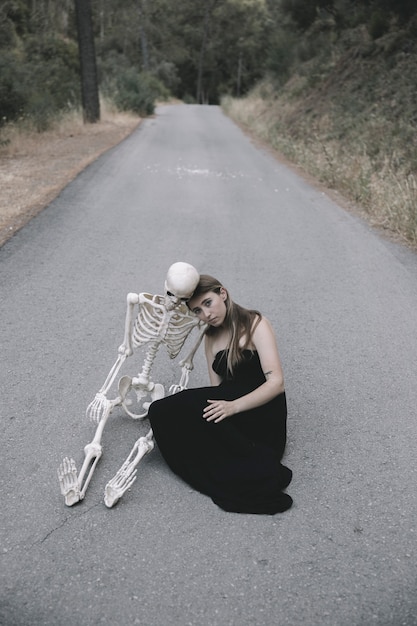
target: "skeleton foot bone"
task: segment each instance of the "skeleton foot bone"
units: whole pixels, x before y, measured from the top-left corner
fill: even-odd
[[[81,498],[76,468],[74,460],[66,457],[58,468],[58,480],[59,478],[61,492],[65,499],[65,503],[67,506],[71,506],[80,501]]]
[[[151,380],[151,371],[159,349],[164,345],[171,360],[177,357],[191,332],[198,326],[200,332],[197,341],[187,357],[180,362],[181,378],[178,385],[170,386],[171,394],[187,388],[189,375],[193,367],[193,358],[203,338],[205,331],[198,318],[188,308],[186,302],[193,294],[200,278],[198,271],[188,263],[178,262],[170,266],[166,278],[164,295],[154,295],[147,293],[127,293],[127,306],[123,341],[118,350],[118,356],[111,368],[103,385],[86,408],[86,416],[97,425],[93,440],[84,449],[84,461],[78,473],[73,459],[66,457],[58,469],[58,477],[62,494],[68,507],[83,500],[87,489],[102,453],[101,441],[104,429],[110,415],[117,406],[121,406],[127,415],[135,419],[146,418],[150,403],[163,398],[165,394],[164,385]],[[106,485],[104,497],[106,506],[112,507],[133,484],[136,479],[136,467],[142,457],[155,447],[151,430],[136,442],[128,458],[111,481]],[[136,377],[125,375],[118,380],[118,395],[110,400],[108,396],[124,363],[136,350],[147,348],[143,364]]]
[[[119,500],[126,491],[132,486],[136,479],[137,470],[136,469],[128,475],[126,477],[124,464],[113,478],[106,484],[104,495],[104,502],[108,508],[112,508]]]
[[[141,459],[154,448],[154,442],[152,436],[152,429],[146,436],[138,439],[128,457],[116,474],[106,485],[104,495],[104,502],[108,508],[113,507],[128,489],[132,486],[136,479],[136,475],[137,471],[136,467]]]

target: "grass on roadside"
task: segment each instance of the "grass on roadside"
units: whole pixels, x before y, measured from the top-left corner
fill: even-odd
[[[376,111],[369,115],[369,109],[362,113],[348,107],[345,100],[343,106],[334,101],[306,101],[306,93],[298,78],[294,78],[289,88],[277,91],[268,81],[261,84],[246,97],[241,99],[223,98],[222,107],[228,115],[328,187],[338,191],[364,211],[371,223],[394,233],[413,246],[417,248],[417,174],[416,129],[406,118],[388,119]]]
[[[330,188],[338,191],[364,209],[372,223],[395,233],[417,247],[417,177],[411,167],[406,148],[402,149],[399,137],[403,136],[405,141],[409,130],[404,121],[404,129],[396,129],[396,133],[390,133],[386,120],[376,118],[370,123],[360,123],[357,117],[340,119],[336,111],[326,113],[316,119],[313,126],[309,118],[299,118],[298,123],[294,124],[294,107],[292,102],[270,94],[266,98],[265,89],[262,95],[257,89],[244,99],[225,98],[222,104],[225,112],[242,125]],[[351,128],[351,132],[345,132],[343,137],[338,137],[342,124]]]
[[[12,158],[18,155],[33,154],[37,150],[62,137],[75,136],[86,134],[94,135],[100,133],[102,128],[109,125],[122,128],[129,127],[140,119],[135,113],[117,111],[111,104],[104,100],[100,104],[101,114],[100,121],[95,124],[84,124],[82,111],[74,109],[63,114],[57,115],[50,123],[48,129],[42,132],[37,131],[35,125],[29,120],[22,120],[18,122],[8,124],[0,129],[0,157],[7,157]]]

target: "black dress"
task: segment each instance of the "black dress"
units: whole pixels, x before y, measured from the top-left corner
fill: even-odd
[[[162,455],[172,470],[194,488],[211,497],[216,504],[226,511],[248,513],[273,514],[287,510],[292,504],[292,498],[283,491],[291,481],[292,471],[280,463],[285,448],[287,409],[285,392],[260,407],[228,417],[220,422],[207,422],[202,416],[208,399],[233,400],[251,392],[266,381],[257,352],[246,350],[243,359],[234,370],[233,376],[227,375],[226,350],[217,354],[213,363],[213,370],[223,379],[219,386],[207,387],[185,390],[152,403],[149,410],[149,417],[155,439]]]

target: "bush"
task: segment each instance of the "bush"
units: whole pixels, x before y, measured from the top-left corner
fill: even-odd
[[[38,130],[47,130],[50,120],[58,114],[79,105],[80,99],[80,81],[78,67],[78,56],[77,47],[74,43],[68,42],[50,36],[43,39],[32,37],[26,39],[24,49],[18,60],[11,52],[0,51],[0,124],[23,118],[30,119]]]
[[[136,69],[132,67],[120,73],[116,80],[115,93],[111,96],[118,109],[124,111],[131,111],[140,115],[150,115],[154,113],[156,99],[166,99],[170,96],[168,91],[157,78],[145,73],[139,73]]]
[[[290,31],[280,30],[274,34],[271,38],[266,66],[268,71],[272,73],[275,78],[278,78],[284,81],[288,78],[292,64],[296,56],[298,37]]]
[[[156,77],[171,93],[176,93],[181,82],[179,77],[177,67],[173,63],[166,61],[161,61],[152,71],[152,75]]]
[[[22,114],[26,101],[24,95],[22,94],[20,86],[22,82],[22,78],[19,65],[12,54],[7,52],[0,52],[0,127],[10,121],[15,121]]]
[[[389,31],[390,22],[389,15],[380,10],[375,10],[371,15],[371,17],[367,26],[367,29],[372,39],[377,39]]]
[[[106,97],[111,100],[114,98],[114,95],[117,90],[117,84],[119,77],[131,68],[131,64],[124,54],[115,50],[111,50],[106,56],[98,57],[98,75],[100,91]]]
[[[80,103],[80,81],[78,48],[75,43],[51,36],[42,38],[32,37],[27,39],[25,43],[25,54],[26,58],[25,67],[26,74],[25,81],[29,93],[34,94],[35,100],[40,95],[49,99],[51,110],[62,111]]]

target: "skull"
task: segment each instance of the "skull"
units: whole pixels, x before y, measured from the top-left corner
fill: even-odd
[[[189,264],[184,262],[177,262],[169,267],[165,283],[166,301],[167,308],[173,308],[181,302],[185,302],[190,299],[199,281],[200,276],[196,268]]]

